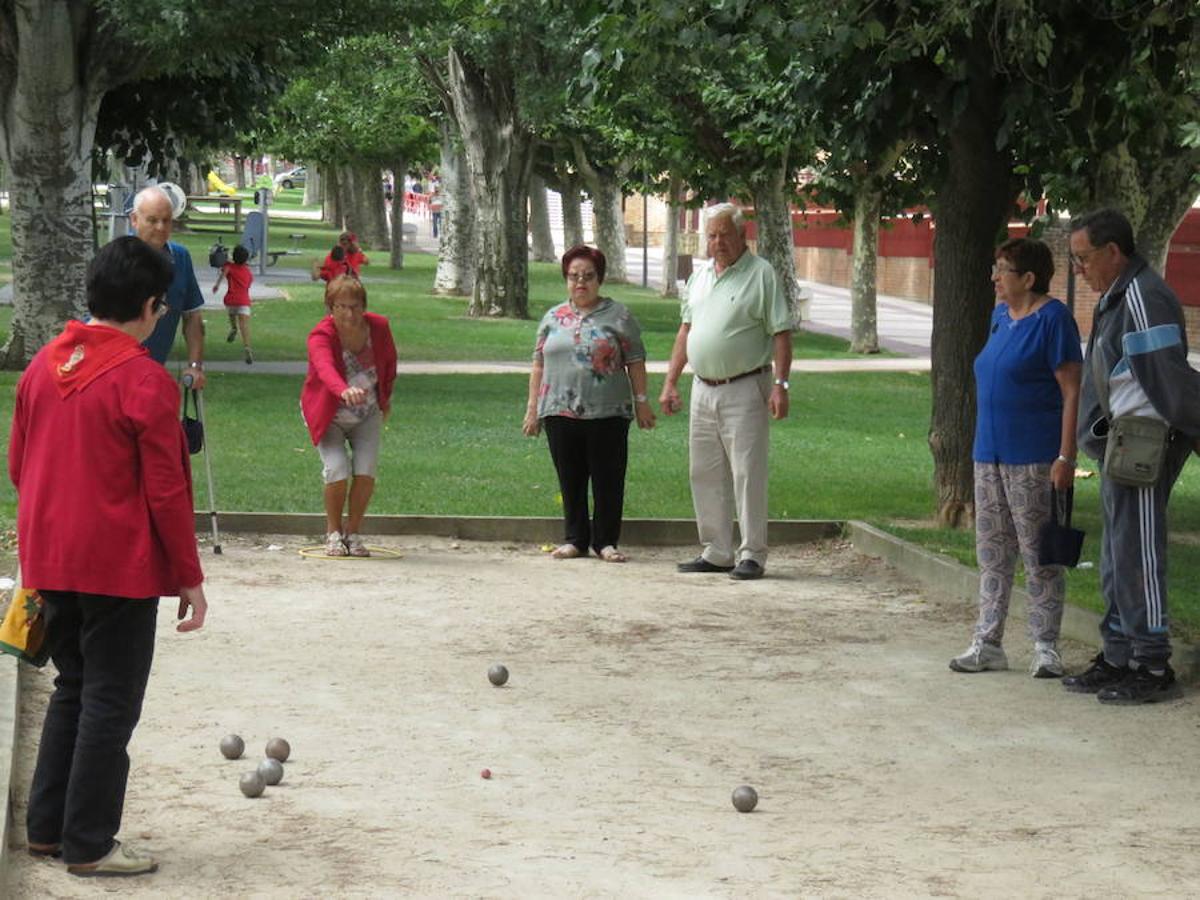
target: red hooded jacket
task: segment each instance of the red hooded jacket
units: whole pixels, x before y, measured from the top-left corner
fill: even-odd
[[[203,581],[196,544],[189,461],[179,417],[180,392],[170,376],[135,339],[115,329],[71,321],[62,333],[35,355],[18,384],[8,455],[10,477],[18,492],[18,540],[22,582],[28,587],[136,598],[177,595],[181,587],[192,587]]]

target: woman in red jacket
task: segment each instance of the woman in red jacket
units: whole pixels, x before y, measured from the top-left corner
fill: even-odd
[[[170,259],[136,237],[122,237],[100,249],[86,275],[90,323],[69,322],[63,332],[35,355],[18,384],[8,457],[10,477],[18,492],[19,557],[23,582],[38,589],[44,599],[50,655],[59,673],[47,708],[27,812],[29,851],[36,855],[62,855],[71,874],[121,876],[154,872],[156,861],[114,840],[120,826],[129,765],[126,747],[139,718],[152,658],[159,595],[179,596],[180,632],[202,628],[207,610],[196,543],[187,450],[178,418],[179,390],[169,375],[141,346],[165,310],[165,293],[173,275]]]
[[[329,313],[308,336],[308,370],[301,397],[302,414],[323,462],[324,504],[327,520],[326,552],[332,556],[370,556],[359,532],[374,486],[383,420],[390,409],[390,399],[396,373],[396,351],[387,318],[366,311],[366,290],[357,279],[349,275],[335,278],[326,286],[325,303]],[[348,492],[349,516],[342,521]],[[353,452],[352,463],[345,447],[348,441]],[[353,484],[346,489],[353,469]]]

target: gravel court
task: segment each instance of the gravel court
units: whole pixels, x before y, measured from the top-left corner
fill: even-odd
[[[1200,892],[1199,783],[1193,758],[1200,727],[1194,695],[1158,708],[1112,709],[1029,677],[1022,622],[1010,626],[1011,672],[955,676],[945,664],[969,639],[971,610],[932,603],[894,572],[838,542],[775,550],[760,582],[675,574],[672,564],[695,550],[631,548],[630,564],[551,560],[535,547],[419,538],[378,539],[403,557],[375,563],[300,559],[298,538],[227,536],[224,555],[204,557],[212,613],[206,630],[190,637],[173,633],[173,601],[162,604],[158,650],[141,725],[135,735],[123,838],[160,856],[162,869],[152,877],[97,884],[23,853],[24,795],[52,669],[32,673],[25,683],[9,896],[74,897],[112,891],[130,897],[649,896],[659,897],[1138,896],[1184,897]],[[276,734],[293,744],[283,783],[255,801],[242,798],[236,783]],[[740,783],[754,784],[761,798],[755,813],[737,814],[729,794]],[[231,730],[246,738],[247,757],[231,763],[218,754],[219,739]],[[497,660],[511,669],[507,687],[490,686],[485,670]],[[1091,648],[1070,646],[1068,664],[1082,665]]]

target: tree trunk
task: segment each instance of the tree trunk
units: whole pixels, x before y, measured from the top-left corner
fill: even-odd
[[[627,280],[626,251],[626,236],[622,202],[621,182],[627,169],[623,164],[617,170],[594,167],[588,158],[581,139],[576,138],[571,141],[576,163],[583,181],[592,198],[594,244],[604,253],[607,261],[606,280],[623,282]]]
[[[341,230],[344,226],[346,215],[346,196],[348,189],[345,167],[330,164],[323,168],[325,192],[325,204],[324,211],[325,221],[332,225],[335,229]]]
[[[233,156],[234,168],[235,188],[242,189],[246,188],[245,169],[244,170],[245,161],[245,157],[238,155]]]
[[[553,262],[557,259],[550,224],[545,182],[540,176],[531,173],[529,184],[529,217],[533,259],[539,262]]]
[[[356,233],[362,246],[368,249],[382,250],[389,247],[384,195],[380,167],[368,164],[355,164],[347,168],[351,188],[349,192],[350,200],[346,213],[347,229]]]
[[[86,52],[80,50],[94,26],[90,13],[77,15],[57,3],[27,2],[0,26],[16,28],[3,39],[5,55],[0,75],[0,152],[8,174],[12,237],[13,314],[9,339],[0,352],[0,367],[21,370],[41,346],[58,334],[66,320],[83,314],[86,271],[93,249],[91,206],[91,156],[100,101],[109,84],[101,84],[89,54],[112,49],[93,46]]]
[[[754,185],[755,218],[758,227],[757,254],[772,264],[792,313],[794,326],[802,320],[802,303],[804,298],[796,276],[793,228],[791,213],[790,192],[786,190],[789,167],[786,156],[762,183]]]
[[[1172,147],[1166,152],[1154,152],[1154,148],[1139,147],[1139,154],[1136,159],[1125,141],[1101,154],[1089,201],[1091,208],[1114,207],[1124,212],[1133,227],[1138,251],[1160,274],[1164,272],[1170,240],[1195,198],[1194,177],[1200,166],[1200,149]]]
[[[853,247],[851,289],[851,353],[871,354],[879,352],[877,325],[877,287],[878,236],[881,205],[881,193],[872,178],[858,181],[855,191],[853,221]]]
[[[971,80],[966,106],[942,143],[946,153],[947,174],[937,189],[934,294],[931,352],[932,413],[928,440],[934,461],[938,524],[943,527],[970,527],[974,521],[972,452],[977,402],[972,363],[984,344],[995,297],[989,271],[997,237],[1003,232],[1013,195],[1011,166],[1005,155],[996,149],[1001,104],[992,75],[977,72]],[[989,59],[987,48],[976,51],[984,62]]]
[[[585,243],[582,210],[580,179],[576,175],[572,174],[562,178],[561,202],[564,234],[564,243],[566,250]]]
[[[681,207],[680,198],[682,187],[681,177],[672,173],[669,180],[667,199],[666,227],[664,236],[663,257],[663,285],[660,293],[662,297],[669,298],[678,297],[678,230]]]
[[[317,167],[312,165],[307,165],[307,177],[303,193],[302,204],[307,206],[321,204],[321,178],[320,173]]]
[[[393,199],[390,209],[390,267],[394,269],[402,269],[404,264],[403,233],[404,205],[402,197],[393,192]],[[404,159],[398,159],[393,166],[393,172],[404,172],[407,164]]]
[[[596,247],[604,253],[607,261],[606,281],[627,282],[626,247],[626,234],[622,203],[623,196],[620,179],[617,173],[609,171],[600,171],[591,186],[593,206],[593,229]]]
[[[443,207],[439,238],[439,253],[433,293],[440,295],[464,296],[470,294],[472,282],[471,252],[474,242],[474,207],[469,176],[462,148],[458,141],[452,120],[443,118],[440,126],[441,134],[440,167]]]
[[[475,201],[475,278],[468,314],[472,316],[504,316],[526,319],[528,306],[527,190],[532,160],[532,136],[520,120],[516,106],[514,74],[498,66],[485,71],[453,47],[449,52],[449,81],[455,116],[462,138]]]

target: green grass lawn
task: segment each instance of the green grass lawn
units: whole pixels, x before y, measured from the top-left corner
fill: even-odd
[[[863,519],[972,565],[973,534],[926,527],[932,516],[932,464],[926,443],[929,383],[926,375],[887,373],[801,375],[794,380],[791,417],[772,426],[770,515],[780,518]],[[544,439],[526,440],[520,433],[526,382],[522,375],[399,377],[381,456],[379,490],[371,509],[377,513],[557,516],[560,512],[557,484]],[[301,377],[213,373],[206,398],[219,509],[320,512],[320,462],[297,412]],[[632,433],[626,515],[632,517],[691,517],[687,472],[687,419],[678,416],[660,419],[655,431]],[[1171,585],[1173,614],[1180,634],[1200,635],[1200,468],[1193,461],[1182,476],[1172,501]],[[1083,559],[1097,561],[1100,528],[1096,479],[1076,482],[1076,524],[1088,532]],[[1069,572],[1070,601],[1091,609],[1101,609],[1096,568]],[[10,422],[13,374],[0,374],[0,422]],[[16,500],[7,482],[0,489],[0,516],[11,522]],[[209,508],[199,457],[195,467],[198,508]]]

